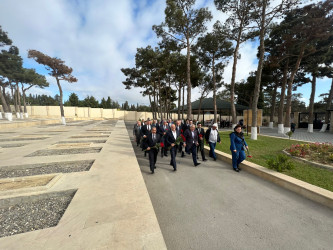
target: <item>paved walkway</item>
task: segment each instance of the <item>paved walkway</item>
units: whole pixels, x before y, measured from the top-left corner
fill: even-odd
[[[177,164],[178,172],[173,172],[169,164],[170,158],[162,158],[158,155],[157,168],[155,174],[150,174],[148,159],[138,147],[132,143],[151,199],[167,246],[168,250],[189,249],[207,249],[211,250],[218,249],[312,249],[332,249],[333,243],[333,210],[318,204],[246,172],[237,173],[231,170],[231,166],[221,161],[208,161],[195,168],[190,155],[183,158],[178,157]],[[132,135],[133,124],[128,124],[128,134]]]
[[[6,130],[0,132],[0,142],[9,144],[8,139],[47,136],[45,140],[24,140],[25,145],[19,148],[3,148],[0,154],[0,167],[27,164],[87,160],[95,160],[89,172],[61,174],[59,180],[49,189],[42,191],[36,191],[32,194],[46,193],[72,189],[78,190],[57,226],[35,231],[0,238],[0,249],[10,250],[25,249],[80,249],[166,249],[165,243],[145,185],[123,121],[114,122],[90,121],[72,123],[68,126],[56,125]],[[88,147],[93,146],[103,147],[100,153],[95,153],[30,157],[24,157],[38,150],[42,150],[47,148],[52,149],[61,141],[71,141],[100,139],[101,131],[106,129],[111,131],[111,136],[107,136],[106,143],[88,144]],[[20,196],[29,197],[32,193],[26,192],[21,194],[17,193],[9,197]],[[8,197],[0,192],[0,199]]]
[[[291,138],[291,139],[303,141],[312,142],[318,142],[323,143],[328,142],[333,143],[333,134],[327,131],[324,133],[319,132],[319,130],[313,130],[315,131],[312,133],[307,132],[307,129],[300,128],[302,129],[296,129]],[[261,134],[265,135],[281,137],[285,138],[289,137],[283,134],[278,134],[277,129],[278,128],[269,129],[271,128],[266,127],[262,127],[261,130]]]

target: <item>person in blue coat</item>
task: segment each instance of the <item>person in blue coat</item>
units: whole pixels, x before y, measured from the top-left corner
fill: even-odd
[[[248,149],[248,146],[244,138],[244,134],[242,132],[242,126],[238,124],[239,125],[235,125],[234,132],[230,134],[230,140],[231,142],[230,149],[232,153],[232,164],[234,171],[238,172],[241,170],[239,166],[240,163],[246,158],[245,149],[245,148]]]

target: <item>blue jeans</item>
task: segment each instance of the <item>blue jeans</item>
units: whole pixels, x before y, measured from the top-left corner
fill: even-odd
[[[216,144],[216,143],[209,142],[210,149],[209,156],[214,158],[215,160],[216,158],[215,150]]]
[[[238,165],[246,158],[245,151],[241,150],[237,150],[237,152],[232,151],[232,165],[234,169],[238,168]]]

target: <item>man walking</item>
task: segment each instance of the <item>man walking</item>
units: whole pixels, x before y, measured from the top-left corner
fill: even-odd
[[[186,139],[186,141],[184,144],[184,145],[186,148],[187,149],[186,152],[192,153],[193,162],[195,166],[197,166],[201,164],[197,162],[197,146],[199,145],[198,140],[198,133],[195,129],[195,125],[193,124],[192,124],[189,129],[185,131],[184,135]]]
[[[170,128],[168,125],[167,121],[163,121],[163,124],[159,126],[159,133],[161,136],[161,142],[165,144],[167,143],[165,141],[167,132],[171,129]],[[161,157],[165,156],[169,156],[167,154],[167,147],[162,147],[161,152]]]
[[[203,128],[202,129],[202,124],[199,122],[197,126],[198,126],[196,130],[197,130],[198,134],[198,142],[199,144],[197,148],[197,159],[199,159],[198,153],[199,151],[200,150],[202,158],[202,161],[207,161],[205,157],[204,144],[205,132]]]
[[[157,143],[160,143],[161,138],[159,134],[156,133],[157,130],[156,127],[152,127],[151,131],[148,135],[145,142],[145,148],[146,150],[149,154],[149,160],[151,173],[154,174],[154,169],[156,169],[156,166],[155,166],[157,158],[158,150],[157,148],[152,148],[155,147]]]
[[[180,135],[180,134],[181,133],[177,134],[176,127],[173,123],[171,126],[171,130],[168,131],[166,135],[166,141],[168,146],[171,146],[170,150],[171,158],[170,165],[173,166],[174,171],[176,171],[177,170],[176,159],[178,145],[175,144],[176,140]]]
[[[206,143],[208,143],[210,147],[209,156],[212,157],[216,162],[216,156],[215,152],[216,142],[221,143],[219,134],[217,128],[217,123],[214,123],[212,126],[212,128],[210,128],[207,130],[205,135]]]
[[[134,137],[135,135],[135,140],[137,144],[138,147],[140,145],[141,135],[141,127],[142,129],[141,123],[140,121],[136,121],[138,122],[134,125],[133,132]]]

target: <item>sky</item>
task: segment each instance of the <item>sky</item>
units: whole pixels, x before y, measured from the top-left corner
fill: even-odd
[[[62,82],[65,101],[73,91],[82,99],[91,95],[98,99],[110,97],[121,104],[127,101],[131,104],[149,105],[148,97],[142,97],[139,89],[126,90],[121,82],[126,79],[120,69],[134,67],[135,63],[134,59],[137,48],[157,45],[158,39],[151,27],[164,21],[165,0],[28,0],[0,0],[0,24],[4,30],[13,41],[13,45],[17,46],[24,61],[24,68],[35,68],[39,73],[47,76],[50,86],[44,89],[32,88],[29,93],[36,94],[57,95],[59,91],[54,78],[48,76],[44,66],[38,64],[32,59],[27,58],[28,49],[38,50],[52,57],[57,57],[65,61],[66,65],[73,67],[73,74],[79,81],[75,83]],[[257,70],[257,43],[249,42],[243,44],[240,50],[241,58],[238,63],[236,81],[246,79],[251,71]],[[216,20],[224,21],[227,17],[216,9],[212,0],[196,0],[196,7],[208,7],[213,16],[213,20],[207,24],[209,32]],[[317,81],[316,101],[320,100],[319,95],[328,91],[330,87],[330,79],[321,79]],[[303,94],[303,101],[307,103],[310,96],[311,86],[307,84],[296,91]],[[230,61],[224,73],[224,81],[230,84],[232,60]],[[198,99],[200,95],[198,89],[192,89],[192,101]]]

